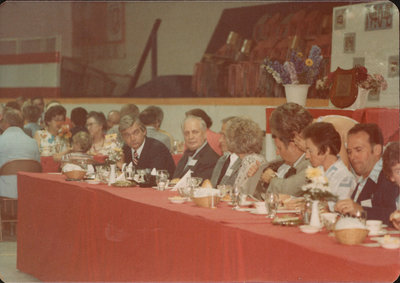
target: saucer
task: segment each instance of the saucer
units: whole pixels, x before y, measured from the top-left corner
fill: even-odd
[[[177,204],[181,204],[185,202],[186,200],[185,198],[179,197],[170,197],[168,198],[171,203]]]
[[[298,227],[300,228],[300,230],[305,233],[311,234],[316,233],[320,231],[320,228],[319,227],[315,227],[310,225],[302,225]]]
[[[387,234],[387,230],[383,229],[382,230],[371,232],[373,231],[369,231],[368,236],[381,236]]]
[[[267,215],[268,214],[267,211],[261,211],[261,212],[254,209],[255,210],[250,211],[250,213],[258,215]]]

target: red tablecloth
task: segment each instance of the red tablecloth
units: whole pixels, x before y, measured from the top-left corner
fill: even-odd
[[[43,172],[60,172],[60,162],[56,162],[53,158],[52,156],[41,156],[40,159],[41,159],[42,171]]]
[[[217,209],[196,208],[193,203],[171,204],[167,198],[172,192],[161,192],[148,188],[117,188],[104,185],[90,185],[83,182],[66,182],[63,176],[41,173],[18,173],[19,207],[17,266],[19,270],[33,275],[43,281],[364,281],[395,281],[400,271],[399,250],[340,245],[325,232],[312,235],[301,233],[298,228],[274,226],[263,216],[234,211],[223,202]]]

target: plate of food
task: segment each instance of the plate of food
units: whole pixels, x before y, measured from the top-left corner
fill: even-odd
[[[297,226],[303,223],[301,218],[297,216],[285,215],[281,215],[283,216],[277,216],[273,219],[272,224],[276,225],[289,226]]]
[[[137,183],[132,181],[116,181],[115,183],[111,184],[112,186],[117,187],[133,187],[137,186]]]

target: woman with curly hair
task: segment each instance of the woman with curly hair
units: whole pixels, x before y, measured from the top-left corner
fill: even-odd
[[[239,187],[240,191],[244,194],[253,195],[256,189],[256,186],[263,170],[259,168],[255,174],[250,177],[248,175],[249,168],[258,163],[262,167],[266,162],[265,158],[260,153],[262,149],[263,133],[258,124],[249,118],[235,117],[227,122],[226,128],[226,138],[227,146],[229,151],[238,155],[241,160],[241,167],[240,169],[234,185]]]

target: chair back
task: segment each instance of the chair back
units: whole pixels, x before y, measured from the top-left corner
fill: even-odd
[[[42,172],[42,167],[39,161],[28,159],[15,159],[17,160],[12,160],[5,163],[0,169],[0,175],[15,175],[19,172]]]

